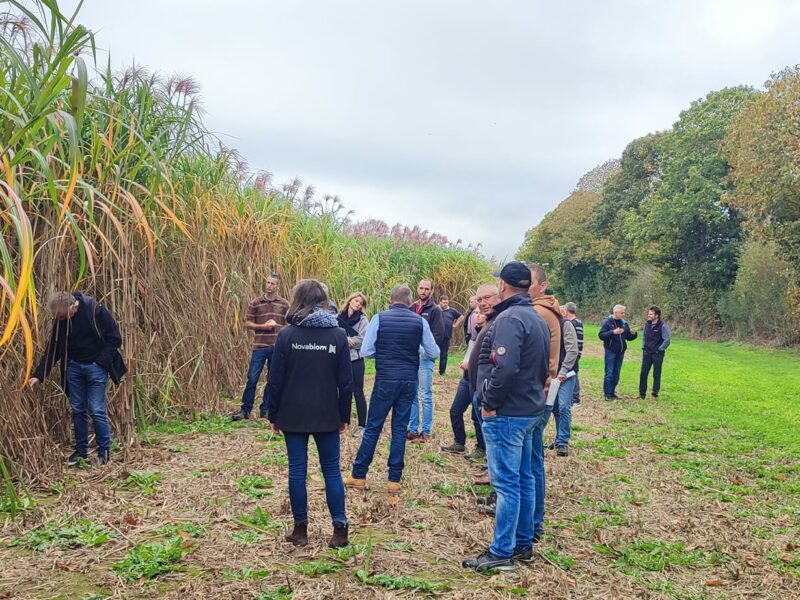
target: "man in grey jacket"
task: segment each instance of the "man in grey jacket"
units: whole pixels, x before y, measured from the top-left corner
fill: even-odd
[[[571,432],[571,414],[574,390],[579,357],[579,348],[577,332],[572,321],[563,317],[560,324],[561,332],[560,353],[557,379],[559,383],[554,414],[557,434],[554,444],[558,456],[565,457],[569,455],[569,443]]]
[[[480,404],[490,477],[497,499],[494,539],[488,550],[476,558],[462,561],[464,567],[479,570],[509,570],[514,568],[514,560],[530,563],[533,559],[533,515],[535,506],[535,486],[532,468],[532,432],[535,418],[545,411],[544,385],[548,376],[549,330],[543,319],[534,310],[527,292],[531,284],[531,270],[523,263],[515,261],[505,265],[499,274],[501,302],[495,306],[496,317],[481,343],[478,365],[477,391]]]

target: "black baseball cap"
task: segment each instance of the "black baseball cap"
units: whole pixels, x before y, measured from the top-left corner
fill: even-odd
[[[512,286],[518,288],[528,288],[532,282],[532,276],[531,271],[527,265],[519,261],[512,261],[504,265],[501,270],[493,273],[494,276],[500,277],[503,281]]]

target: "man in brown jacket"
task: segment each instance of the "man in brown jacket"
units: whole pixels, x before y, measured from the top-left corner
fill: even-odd
[[[559,303],[554,296],[545,294],[548,284],[545,270],[540,265],[531,265],[531,284],[529,292],[534,308],[544,320],[550,332],[549,363],[549,376],[543,389],[547,399],[551,381],[558,376],[558,370],[561,346],[561,313]],[[544,454],[543,433],[549,419],[553,406],[547,405],[543,414],[539,417],[538,422],[534,424],[532,446],[532,467],[535,483],[534,528],[534,542],[539,543],[543,533],[545,486]]]
[[[281,280],[279,274],[273,273],[266,279],[265,293],[252,301],[249,305],[245,319],[245,328],[255,333],[251,358],[247,376],[247,383],[243,396],[241,409],[234,414],[232,419],[236,421],[249,418],[254,404],[256,388],[265,365],[269,368],[277,335],[281,328],[286,325],[286,315],[290,302],[276,294]],[[268,404],[268,392],[265,384],[263,398],[260,408],[260,414],[261,418],[267,418]]]
[[[555,378],[557,374],[560,353],[561,335],[560,323],[562,318],[560,307],[557,299],[552,295],[545,295],[548,285],[545,269],[538,265],[534,265],[530,267],[532,274],[532,283],[529,289],[529,293],[536,311],[545,321],[550,331],[549,377],[545,385],[545,396],[548,392],[551,380]]]

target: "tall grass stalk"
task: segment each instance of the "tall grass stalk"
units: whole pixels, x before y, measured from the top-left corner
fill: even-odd
[[[317,277],[327,282],[334,299],[340,302],[354,289],[368,293],[371,312],[385,305],[391,285],[430,277],[462,307],[475,285],[488,276],[489,266],[478,254],[458,249],[345,234],[346,216],[335,199],[316,200],[312,189],[297,181],[275,187],[266,173],[252,174],[234,151],[221,146],[205,127],[199,113],[198,85],[190,78],[163,77],[134,66],[122,72],[95,67],[93,34],[77,22],[77,14],[64,15],[55,0],[7,1],[10,11],[0,15],[0,256],[0,390],[0,446],[28,478],[45,481],[58,474],[62,463],[60,445],[69,440],[69,420],[63,394],[51,383],[36,392],[23,387],[49,333],[49,319],[39,318],[40,297],[60,288],[88,291],[112,311],[124,335],[123,355],[132,373],[120,387],[110,390],[109,409],[114,434],[126,452],[148,420],[220,409],[220,394],[237,397],[249,354],[250,339],[241,326],[248,301],[262,293],[266,276],[273,271],[283,275],[283,296],[300,277]]]

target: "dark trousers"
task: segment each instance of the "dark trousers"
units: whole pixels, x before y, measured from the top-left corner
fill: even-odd
[[[412,403],[416,401],[418,381],[414,380],[410,381],[384,381],[377,377],[371,394],[366,427],[352,469],[352,477],[365,479],[374,456],[375,450],[386,419],[390,411],[392,412],[391,427],[391,438],[388,462],[388,481],[399,482],[403,473],[406,438]]]
[[[624,356],[624,352],[614,352],[606,349],[605,354],[605,371],[603,389],[604,387],[604,396],[608,397],[613,396],[620,378],[620,374]]]
[[[639,396],[646,396],[648,379],[651,366],[653,367],[653,380],[652,395],[657,396],[660,390],[662,365],[664,358],[664,352],[659,352],[653,353],[643,352],[642,362],[640,375],[639,392]]]
[[[466,410],[470,408],[470,413],[476,433],[477,445],[480,448],[485,449],[481,425],[472,409],[472,400],[473,394],[470,387],[468,379],[462,377],[460,381],[452,404],[450,408],[450,420],[455,442],[462,445],[466,444],[466,433],[463,416]]]
[[[447,337],[439,346],[440,350],[439,365],[439,374],[444,375],[446,371],[450,341]]]
[[[250,414],[254,405],[255,393],[260,377],[265,365],[269,368],[273,353],[273,347],[257,348],[252,351],[251,358],[248,370],[246,387],[242,399],[242,412]],[[260,406],[260,415],[266,415],[268,408],[268,389],[265,384],[264,389],[262,402]]]
[[[366,423],[367,413],[367,405],[364,390],[365,362],[363,358],[359,358],[358,360],[352,361],[353,383],[353,397],[354,395],[357,414],[358,425],[364,427]]]
[[[347,524],[345,513],[345,493],[340,470],[340,435],[338,431],[321,433],[305,433],[283,432],[287,451],[289,466],[289,494],[291,507],[295,523],[308,523],[307,497],[308,443],[309,437],[313,436],[317,447],[320,466],[325,483],[326,500],[334,526]]]

